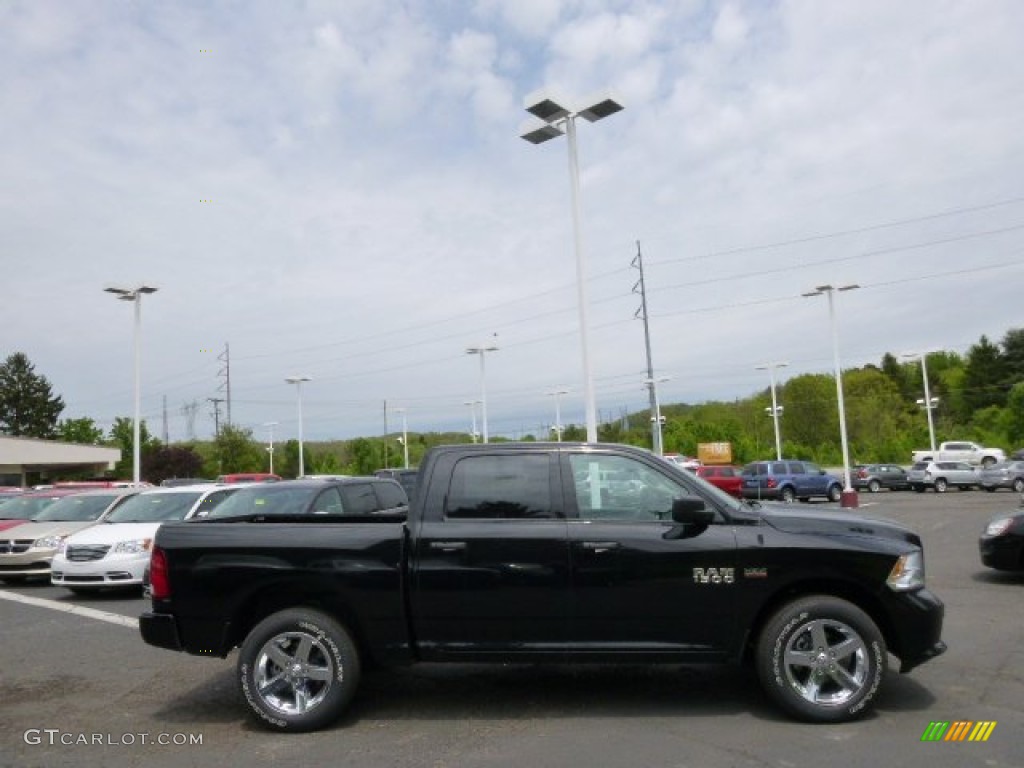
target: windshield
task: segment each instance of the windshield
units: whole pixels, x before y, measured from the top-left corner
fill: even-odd
[[[12,519],[27,520],[34,519],[47,507],[53,504],[58,499],[54,497],[36,497],[26,498],[12,498],[0,505],[0,519]]]
[[[55,522],[59,521],[72,522],[86,522],[96,520],[118,497],[117,493],[98,495],[82,495],[70,496],[60,499],[43,510],[34,520],[38,522]]]
[[[174,520],[183,520],[202,495],[201,491],[173,493],[143,493],[129,499],[112,513],[105,521],[109,523],[145,522],[158,522]]]
[[[326,487],[291,487],[269,484],[240,489],[208,513],[210,517],[233,517],[260,514],[301,514],[307,511],[314,496]]]

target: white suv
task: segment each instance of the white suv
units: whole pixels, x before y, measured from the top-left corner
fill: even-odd
[[[74,534],[62,541],[51,565],[51,583],[56,586],[64,586],[76,593],[111,587],[142,587],[144,573],[149,562],[155,533],[163,522],[188,519],[205,513],[245,485],[195,485],[189,486],[160,488],[140,493],[124,502],[101,523]]]
[[[935,492],[944,493],[950,487],[956,487],[963,490],[980,487],[980,476],[976,468],[966,462],[961,461],[915,462],[908,472],[908,480],[912,489],[917,492],[924,492],[927,487],[932,487]]]

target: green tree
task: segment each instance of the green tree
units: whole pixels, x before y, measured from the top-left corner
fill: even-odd
[[[1004,430],[1012,447],[1024,444],[1024,380],[1015,384],[1010,391],[1007,401],[1007,405],[1004,422]]]
[[[131,476],[134,466],[133,444],[134,440],[133,427],[133,419],[125,417],[117,417],[114,422],[109,432],[109,441],[121,449],[121,459],[115,466],[115,471],[118,476]],[[155,448],[159,445],[159,441],[149,434],[145,420],[141,420],[139,425],[140,441],[140,472],[141,470],[141,457],[147,450]]]
[[[1008,388],[1024,381],[1024,329],[1010,329],[1004,336],[1001,342],[1001,346],[1006,369]]]
[[[0,432],[10,435],[50,439],[57,434],[57,421],[65,406],[61,396],[53,396],[51,384],[45,377],[35,373],[34,367],[24,353],[18,352],[10,355],[0,366]]]
[[[366,438],[358,438],[350,442],[350,446],[355,474],[364,475],[372,474],[378,467],[377,452],[372,442]]]
[[[265,460],[265,452],[262,446],[253,439],[252,430],[230,425],[221,426],[220,432],[214,441],[216,449],[215,453],[218,463],[219,474],[247,472],[260,472],[264,470]]]
[[[101,444],[105,436],[103,431],[91,418],[63,419],[58,423],[56,433],[57,438],[66,442],[91,445]]]
[[[969,348],[965,370],[963,398],[966,409],[965,417],[970,418],[974,412],[994,405],[1002,407],[1005,403],[1006,393],[1005,389],[1007,366],[1000,350],[983,335],[978,343]]]
[[[785,452],[787,458],[824,458],[819,449],[833,462],[841,454],[835,381],[833,376],[822,374],[802,374],[787,381],[783,388],[780,402],[784,404],[782,435],[789,448]],[[801,451],[793,451],[797,446],[803,446]]]

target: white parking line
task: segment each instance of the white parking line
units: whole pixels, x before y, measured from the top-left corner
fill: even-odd
[[[138,629],[138,619],[82,606],[45,599],[26,596],[18,593],[0,590],[0,599],[79,615],[122,626]]]

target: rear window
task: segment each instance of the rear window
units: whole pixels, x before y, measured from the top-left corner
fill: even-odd
[[[183,520],[201,496],[202,492],[184,492],[180,493],[164,493],[140,494],[129,499],[120,506],[107,518],[107,522],[114,523],[139,522],[160,522],[172,520]]]
[[[911,466],[911,470],[923,470],[927,469],[929,462],[917,462]]]
[[[555,518],[550,491],[550,469],[548,455],[527,455],[473,456],[459,460],[453,470],[447,502],[446,516],[451,518],[513,519],[524,518]]]

